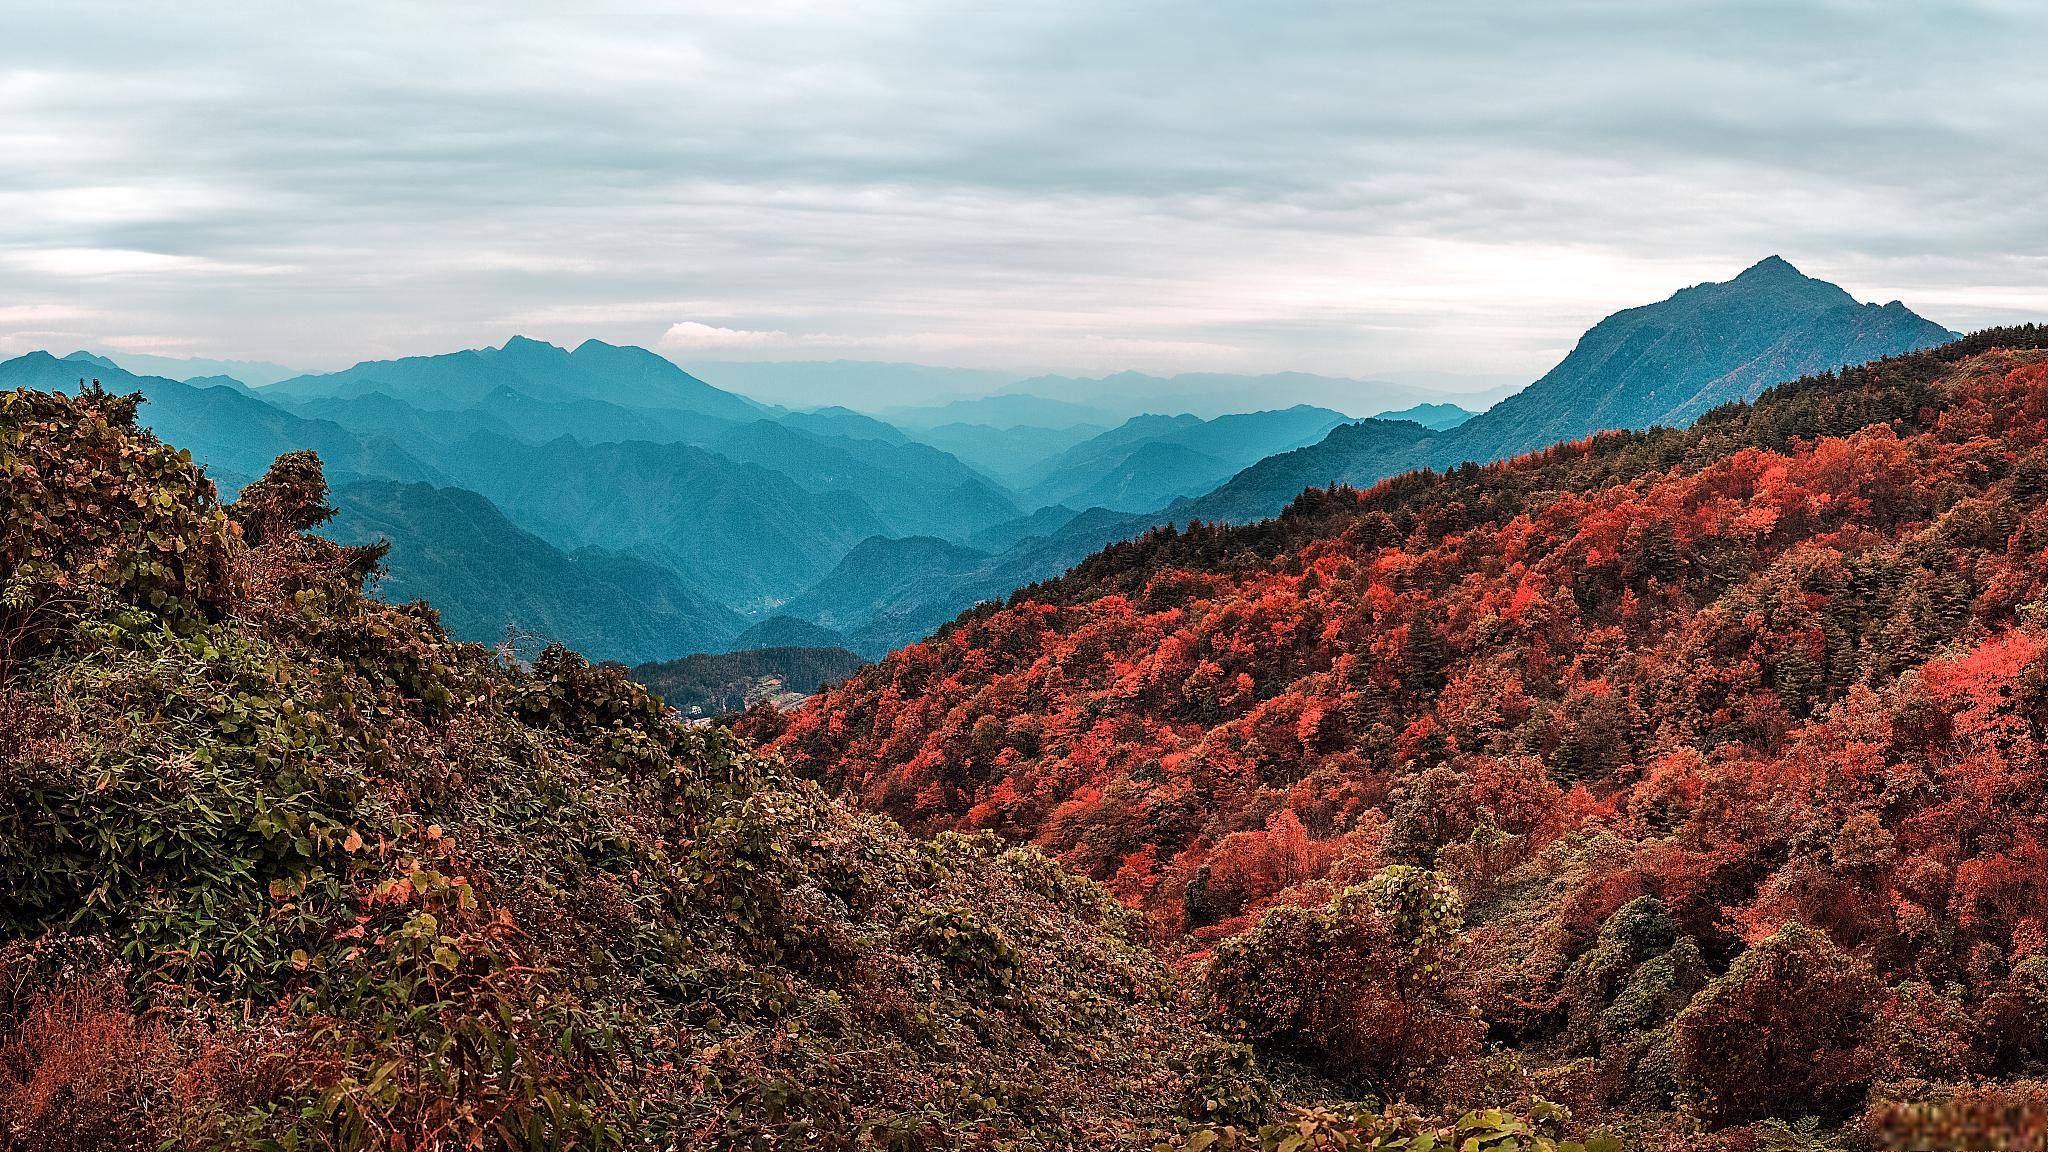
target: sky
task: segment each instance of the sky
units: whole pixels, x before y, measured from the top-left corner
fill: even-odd
[[[1034,372],[1307,371],[1354,377],[1497,382],[1540,375],[1600,316],[1778,255],[1871,301],[1898,300],[1957,330],[2048,315],[2048,71],[2037,63],[2048,15],[2043,3],[1240,3],[748,3],[743,5],[529,4],[174,5],[0,1],[0,354],[47,348],[273,360],[304,369],[499,343],[511,335],[642,344],[692,360],[892,360]]]

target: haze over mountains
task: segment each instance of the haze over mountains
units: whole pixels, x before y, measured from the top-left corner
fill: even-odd
[[[1498,459],[1603,429],[1687,423],[1711,408],[1800,375],[1926,347],[1951,335],[1898,303],[1865,305],[1773,256],[1728,282],[1701,285],[1603,320],[1542,380],[1473,416],[1488,398],[1298,375],[997,379],[967,371],[884,365],[794,365],[778,389],[769,366],[716,365],[722,381],[752,380],[758,398],[719,387],[652,351],[587,341],[571,350],[517,336],[500,347],[362,363],[343,371],[253,382],[210,371],[233,363],[34,353],[0,364],[0,387],[70,388],[82,377],[147,396],[142,421],[191,453],[230,494],[284,452],[310,447],[325,460],[339,514],[329,531],[345,541],[390,540],[388,594],[431,598],[456,636],[494,642],[512,629],[566,642],[593,657],[643,663],[736,647],[849,647],[870,658],[927,634],[975,603],[1058,574],[1104,545],[1167,522],[1255,520],[1275,513],[1307,487],[1369,483],[1407,469]],[[831,378],[859,382],[801,412],[774,403]],[[1257,411],[1218,408],[1246,394],[1273,398]],[[194,370],[191,382],[148,374],[145,369]]]

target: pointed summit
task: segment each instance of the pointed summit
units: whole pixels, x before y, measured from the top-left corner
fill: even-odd
[[[1738,275],[1735,279],[1736,283],[1778,279],[1809,279],[1793,265],[1780,256],[1773,254],[1759,261]]]
[[[508,352],[522,351],[533,352],[546,351],[560,353],[566,350],[547,342],[520,335],[514,335],[505,342],[499,351]]]

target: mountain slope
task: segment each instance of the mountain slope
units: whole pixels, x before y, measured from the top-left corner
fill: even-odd
[[[818,435],[878,440],[891,444],[905,444],[909,439],[902,431],[889,424],[842,406],[833,405],[804,411],[787,413],[777,417],[778,421],[790,427]]]
[[[1274,514],[1305,487],[1367,483],[1417,467],[1449,468],[1465,462],[1491,462],[1603,430],[1686,424],[1718,404],[1751,399],[1775,383],[1940,344],[1953,335],[1898,304],[1859,304],[1838,286],[1804,276],[1781,258],[1770,257],[1729,281],[1688,287],[1662,302],[1615,313],[1587,332],[1563,362],[1529,387],[1410,451],[1390,453],[1381,444],[1338,437],[1266,472],[1238,477],[1189,509],[1189,514],[1241,522]]]
[[[1836,285],[1805,276],[1775,255],[1759,262],[1730,281],[1685,288],[1663,302],[1617,313],[1589,330],[1563,362],[1528,388],[1504,400],[1462,427],[1444,451],[1485,462],[1608,429],[1684,424],[1722,403],[1752,399],[1772,384],[1945,342],[1955,335],[1899,305],[1860,304]]]
[[[1390,865],[1431,870],[1460,897],[1457,976],[1466,1003],[1539,1083],[1572,1086],[1574,1105],[1651,1119],[1680,1108],[1708,1127],[1890,1115],[1886,1092],[2017,1101],[2048,1050],[2005,1040],[2006,1024],[2041,976],[2037,894],[2048,890],[2048,512],[2048,329],[2007,330],[1768,391],[1756,404],[1719,408],[1690,429],[1604,435],[1490,467],[1406,476],[1365,491],[1311,491],[1271,522],[1147,535],[894,654],[786,717],[758,717],[753,731],[830,788],[924,829],[986,830],[1037,845],[1110,885],[1167,935],[1214,943],[1224,971],[1241,963],[1252,1036],[1344,1067],[1384,1050],[1302,1012],[1374,1012],[1373,1000],[1330,1001],[1326,933],[1347,886]]]
[[[1143,415],[1071,448],[1041,466],[1024,502],[1039,506],[1062,503],[1078,507],[1099,505],[1130,512],[1153,511],[1178,497],[1199,495],[1240,469],[1272,454],[1315,442],[1349,418],[1333,410],[1301,405],[1287,409],[1232,414],[1205,420],[1186,414],[1175,416]]]
[[[1269,516],[1307,489],[1339,484],[1367,485],[1427,458],[1440,442],[1440,434],[1418,423],[1376,419],[1341,425],[1313,444],[1270,456],[1246,468],[1210,492],[1167,509],[1167,518],[1182,522],[1191,519],[1242,524]]]
[[[929,597],[932,580],[950,578],[976,570],[989,559],[989,554],[933,537],[876,537],[865,540],[848,552],[829,573],[780,608],[786,614],[843,631],[862,625],[876,616],[913,607]]]
[[[1022,425],[1005,428],[957,422],[920,430],[917,439],[949,453],[983,473],[1013,488],[1025,484],[1042,462],[1107,429],[1099,425],[1086,423],[1057,428]]]
[[[10,1147],[109,1151],[265,1148],[535,1150],[943,1146],[964,1132],[993,1146],[1137,1147],[1227,1092],[1269,1100],[1260,1074],[1199,1023],[1182,979],[1137,945],[1116,902],[1037,855],[975,840],[913,841],[888,821],[850,811],[749,754],[723,729],[688,726],[624,676],[554,648],[526,666],[447,639],[428,614],[366,598],[360,585],[376,557],[300,533],[320,521],[327,492],[312,456],[287,457],[225,510],[191,462],[133,427],[134,409],[115,397],[0,394],[0,571],[7,572],[0,665],[0,990],[0,1121]]]
[[[929,445],[806,431],[785,422],[763,420],[741,425],[707,443],[708,449],[734,461],[757,465],[786,476],[817,496],[839,495],[860,501],[880,519],[888,531],[901,534],[934,533],[951,537],[964,536],[1015,517],[1019,511],[1006,494],[957,459]]]
[[[745,627],[740,616],[687,587],[675,574],[650,563],[594,550],[567,555],[510,523],[486,498],[466,490],[371,480],[342,486],[332,494],[337,514],[325,533],[345,544],[392,541],[379,594],[393,601],[429,600],[440,607],[443,624],[456,639],[493,644],[505,638],[508,628],[572,647],[592,659],[635,662],[721,648]]]
[[[1101,507],[1124,512],[1144,512],[1160,508],[1185,495],[1207,491],[1233,475],[1236,468],[1228,461],[1170,440],[1145,442],[1116,461],[1084,487],[1049,486],[1049,492],[1059,493],[1051,506]]]
[[[782,600],[819,579],[859,541],[886,531],[886,525],[858,499],[841,493],[816,495],[782,474],[685,445],[636,442],[588,444],[566,438],[537,446],[480,433],[448,448],[440,462],[455,481],[484,495],[521,526],[565,550],[596,547],[633,553],[678,572],[689,583],[729,606],[763,604]]]
[[[1476,413],[1452,403],[1423,403],[1399,410],[1378,413],[1374,418],[1389,421],[1407,421],[1417,423],[1434,431],[1446,431],[1471,419]]]

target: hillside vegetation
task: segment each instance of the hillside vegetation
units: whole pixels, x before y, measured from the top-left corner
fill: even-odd
[[[1869,1134],[1910,1116],[1948,1116],[1952,1131],[2042,1112],[2048,1009],[2048,331],[1988,332],[1935,349],[1800,381],[1707,414],[1693,429],[1597,435],[1500,465],[1403,476],[1364,491],[1316,488],[1265,524],[1156,531],[957,622],[784,716],[757,710],[748,728],[808,775],[921,831],[990,832],[1039,847],[1107,885],[1204,975],[1211,1000],[1268,1058],[1299,1060],[1360,1090],[1449,1102],[1508,1084],[1674,1140],[1698,1129],[1790,1142],[1802,1121]]]
[[[689,716],[726,716],[766,700],[780,704],[798,701],[828,683],[840,681],[867,662],[860,656],[841,647],[773,647],[722,653],[693,655],[675,660],[638,665],[631,670],[632,678],[658,694],[670,706]]]
[[[225,507],[190,458],[135,428],[136,401],[87,388],[76,399],[29,391],[0,392],[0,769],[0,1145],[10,1149],[356,1149],[1108,1147],[1146,1143],[1234,1092],[1263,1109],[1265,1082],[1189,1012],[1177,978],[1133,940],[1118,902],[1034,852],[975,837],[913,841],[884,818],[856,814],[744,751],[724,729],[684,726],[623,675],[554,648],[526,667],[445,637],[429,607],[384,605],[361,591],[380,554],[305,534],[327,514],[325,482],[311,454],[288,455]]]

